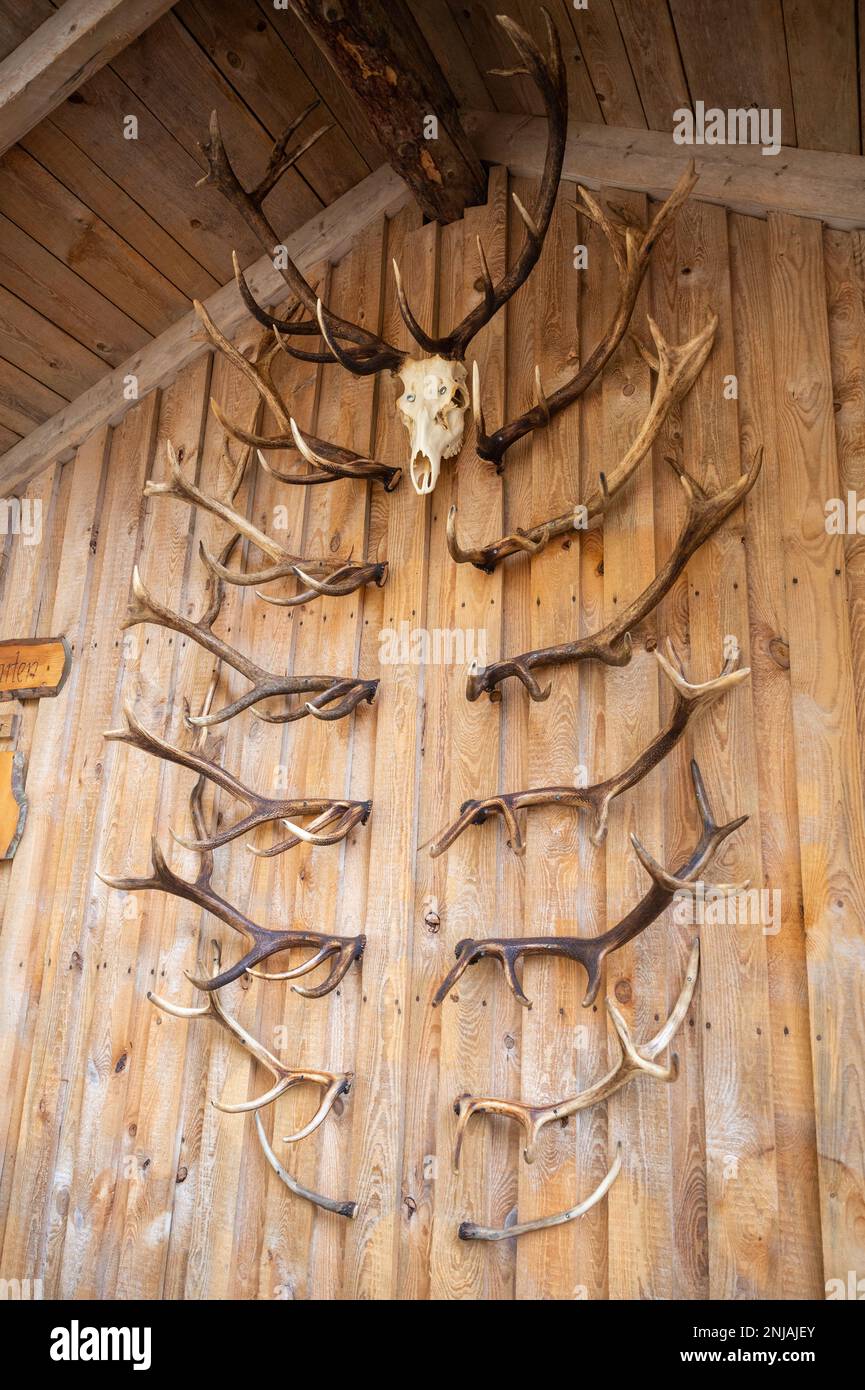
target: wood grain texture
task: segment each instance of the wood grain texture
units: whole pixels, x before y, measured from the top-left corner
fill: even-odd
[[[692,202],[658,245],[633,328],[645,338],[648,310],[673,342],[691,335],[714,307],[722,321],[706,370],[603,525],[486,575],[451,563],[445,544],[446,508],[455,500],[468,539],[533,521],[584,492],[632,434],[651,390],[645,366],[626,344],[579,406],[513,452],[499,478],[467,448],[426,503],[403,482],[395,493],[344,481],[303,494],[251,467],[238,504],[287,545],[364,549],[392,564],[386,587],[296,610],[268,607],[249,590],[230,592],[217,631],[273,670],[347,669],[382,679],[375,705],[336,725],[264,725],[242,715],[218,734],[225,764],[263,790],[277,781],[374,797],[372,818],[342,849],[305,847],[262,861],[237,847],[217,853],[216,887],[255,918],[369,935],[365,959],[326,1000],[299,1000],[285,983],[237,982],[227,997],[242,1022],[285,1058],[355,1070],[353,1092],[312,1138],[290,1149],[280,1139],[310,1108],[302,1087],[264,1119],[278,1156],[301,1181],[361,1204],[354,1223],[301,1204],[265,1166],[249,1116],[219,1114],[209,1102],[255,1095],[264,1080],[245,1052],[208,1024],[157,1015],[145,990],[195,1003],[185,972],[209,957],[213,938],[233,960],[238,939],[206,913],[156,894],[115,893],[94,872],[142,872],[154,827],[177,867],[189,873],[196,857],[170,842],[168,825],[187,830],[190,775],[101,738],[131,696],[148,724],[182,739],[182,699],[201,700],[211,660],[191,642],[150,626],[119,633],[135,561],[158,598],[195,617],[205,597],[198,543],[221,544],[225,527],[173,500],[141,501],[144,476],[163,476],[168,437],[206,488],[225,487],[228,473],[208,396],[248,423],[256,402],[231,368],[203,356],[28,487],[43,503],[43,545],[4,536],[0,557],[1,634],[67,635],[74,662],[58,698],[25,705],[20,729],[30,818],[14,860],[0,864],[0,1037],[1,1277],[42,1277],[47,1297],[244,1299],[824,1298],[826,1281],[863,1266],[865,1111],[862,1104],[863,620],[861,536],[826,534],[826,500],[862,490],[863,238],[788,215],[763,221]],[[455,1096],[463,1090],[540,1100],[590,1084],[610,1063],[604,1008],[580,1009],[584,981],[573,965],[527,962],[528,1014],[486,962],[469,971],[438,1012],[428,1002],[462,935],[602,930],[644,891],[626,836],[633,828],[666,865],[681,859],[695,832],[687,759],[697,754],[718,814],[752,816],[721,853],[711,879],[745,877],[781,897],[777,928],[737,920],[702,926],[702,982],[676,1042],[681,1074],[671,1087],[646,1078],[546,1137],[532,1168],[507,1122],[474,1121],[457,1178],[451,1170]],[[488,657],[597,628],[665,559],[679,526],[681,492],[663,455],[675,451],[704,483],[727,482],[762,443],[765,471],[745,506],[695,559],[636,641],[630,668],[559,670],[546,705],[510,689],[499,706],[464,701],[464,665],[381,664],[381,631],[400,625],[483,634]],[[532,183],[493,171],[488,204],[445,230],[422,224],[415,208],[371,220],[336,265],[311,264],[338,308],[404,342],[388,265],[395,253],[419,317],[445,330],[478,296],[474,236],[481,233],[495,274],[523,235],[506,193],[532,198]],[[655,732],[669,705],[648,647],[669,633],[697,681],[718,672],[724,636],[735,634],[753,674],[613,811],[606,846],[596,850],[574,814],[545,810],[528,821],[526,855],[511,855],[496,824],[472,827],[444,857],[430,861],[425,845],[466,796],[617,769]],[[566,184],[537,274],[475,343],[489,421],[525,406],[535,359],[549,381],[590,351],[608,317],[613,276],[597,232],[577,221]],[[301,424],[396,461],[406,452],[391,385],[285,360],[279,379]],[[693,929],[667,914],[608,966],[606,985],[643,1040],[676,996]],[[491,1246],[457,1240],[459,1220],[524,1220],[585,1196],[607,1168],[617,1139],[627,1160],[610,1197],[580,1222]],[[589,246],[589,270],[573,270],[576,243]],[[240,693],[229,673],[217,698]]]

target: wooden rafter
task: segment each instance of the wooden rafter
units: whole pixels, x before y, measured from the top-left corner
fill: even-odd
[[[0,64],[0,154],[5,152],[171,7],[173,0],[68,0]]]
[[[667,133],[570,121],[562,178],[595,189],[604,184],[664,198],[677,181],[688,159],[694,158],[699,181],[693,195],[697,200],[724,205],[733,211],[760,216],[775,212],[820,219],[829,226],[847,230],[865,227],[865,174],[860,156],[782,147],[776,156],[764,156],[757,146],[680,145]],[[492,164],[505,164],[516,177],[538,177],[543,167],[547,127],[543,118],[510,115],[486,111],[464,112],[463,123],[481,159]]]

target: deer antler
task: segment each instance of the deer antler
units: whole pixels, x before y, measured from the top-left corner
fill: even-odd
[[[298,1142],[315,1131],[331,1111],[339,1098],[349,1093],[354,1073],[339,1073],[316,1069],[287,1067],[225,1010],[218,992],[214,990],[208,994],[206,1004],[198,1007],[180,1006],[149,991],[146,997],[162,1012],[182,1019],[211,1018],[228,1031],[276,1080],[270,1089],[251,1100],[226,1104],[216,1100],[211,1103],[220,1111],[235,1114],[256,1111],[270,1104],[291,1088],[302,1083],[309,1083],[319,1087],[323,1093],[319,1106],[310,1120],[296,1132],[284,1138],[285,1143]],[[214,942],[215,964],[220,964],[218,945]]]
[[[447,525],[447,541],[451,556],[458,563],[470,563],[490,574],[502,560],[514,554],[539,552],[553,537],[569,534],[575,529],[585,529],[589,523],[604,514],[650,450],[670,412],[684,399],[700,373],[711,350],[718,324],[717,315],[712,314],[703,329],[689,341],[680,345],[669,344],[652,317],[648,321],[657,352],[655,358],[641,342],[637,346],[657,378],[656,387],[648,413],[634,441],[613,470],[599,475],[599,483],[583,503],[576,504],[565,513],[525,530],[520,529],[480,548],[464,548],[456,537],[457,506],[450,507]],[[478,372],[474,367],[474,397],[478,400]]]
[[[320,594],[346,595],[371,582],[380,586],[385,582],[388,562],[360,563],[328,557],[305,558],[290,554],[262,532],[247,518],[233,508],[229,502],[205,494],[184,475],[178,456],[169,441],[167,446],[171,469],[170,482],[146,481],[144,489],[144,496],[170,496],[189,502],[215,515],[277,563],[259,572],[239,573],[230,570],[218,559],[210,554],[202,542],[200,549],[201,558],[216,577],[238,585],[252,585],[290,576],[300,578],[308,587],[289,601],[293,604],[307,603]],[[330,576],[326,583],[310,579],[310,572],[315,576]]]
[[[690,558],[733,512],[754,485],[761,470],[763,451],[761,447],[748,470],[721,492],[709,497],[696,481],[671,457],[665,458],[676,472],[686,498],[686,517],[672,552],[647,588],[599,632],[561,645],[535,650],[513,658],[507,658],[470,672],[467,677],[466,698],[474,702],[485,690],[492,699],[500,699],[499,684],[510,676],[516,677],[527,689],[532,699],[542,701],[548,697],[551,686],[542,688],[532,672],[535,667],[561,665],[587,660],[597,660],[612,666],[627,665],[631,657],[631,632],[657,605],[670,590]]]
[[[332,845],[346,838],[357,824],[366,824],[373,803],[320,797],[308,798],[275,799],[257,794],[201,752],[181,750],[148,730],[138,721],[129,703],[123,705],[128,728],[108,731],[104,736],[107,740],[122,742],[155,756],[174,762],[203,776],[248,806],[249,813],[219,833],[190,840],[171,832],[174,839],[186,848],[199,851],[219,848],[258,826],[281,820],[291,832],[289,837],[266,850],[249,850],[264,857],[271,857],[293,847],[301,841],[320,846]],[[293,817],[315,816],[308,828],[294,824]],[[327,826],[335,827],[326,833]]]
[[[290,484],[309,485],[332,482],[341,478],[380,480],[387,491],[392,491],[400,479],[402,470],[356,453],[348,448],[334,445],[300,431],[273,380],[271,368],[274,356],[285,344],[278,331],[274,330],[276,340],[269,352],[254,363],[221,333],[202,304],[196,300],[193,305],[207,336],[217,350],[221,352],[254,387],[272,414],[281,433],[271,437],[261,435],[237,425],[227,418],[216,401],[211,398],[211,406],[218,421],[229,434],[246,445],[257,449],[260,463],[273,477]],[[312,472],[285,473],[272,468],[260,450],[292,450],[314,468]],[[235,270],[239,271],[235,256]]]
[[[531,431],[547,424],[551,418],[579,398],[600,373],[622,340],[634,309],[638,293],[657,239],[689,195],[698,180],[692,160],[669,197],[657,211],[645,231],[611,210],[605,210],[585,188],[578,188],[582,204],[574,204],[580,212],[599,226],[611,249],[619,276],[619,299],[612,319],[603,337],[574,376],[551,393],[540,389],[534,406],[490,435],[486,434],[479,384],[475,386],[474,397],[478,456],[499,466],[508,448]]]
[[[536,1146],[541,1131],[552,1122],[565,1123],[569,1117],[606,1099],[641,1073],[665,1082],[674,1082],[678,1074],[678,1058],[674,1053],[665,1067],[655,1061],[671,1042],[685,1018],[692,1001],[699,970],[699,940],[695,939],[691,947],[684,982],[670,1015],[657,1034],[639,1049],[635,1045],[627,1023],[612,999],[608,995],[605,1004],[620,1045],[620,1056],[616,1064],[596,1083],[576,1095],[550,1105],[538,1105],[463,1094],[454,1102],[454,1110],[458,1120],[453,1159],[454,1171],[458,1171],[466,1129],[473,1116],[483,1114],[503,1115],[521,1124],[527,1137],[523,1156],[528,1164],[534,1161]]]
[[[552,786],[496,795],[483,800],[470,800],[463,803],[459,817],[445,829],[430,847],[430,855],[435,858],[449,848],[468,826],[483,824],[492,814],[500,814],[508,830],[507,845],[516,853],[522,853],[524,846],[516,816],[519,811],[545,805],[565,806],[590,813],[593,818],[592,842],[599,846],[606,838],[609,809],[613,800],[640,781],[667,756],[680,740],[691,719],[732,688],[747,679],[751,668],[737,670],[738,655],[727,659],[718,677],[699,685],[687,682],[672,643],[667,641],[668,658],[656,650],[654,654],[660,668],[674,688],[673,706],[667,723],[629,767],[604,781],[588,787]]]
[[[602,966],[605,958],[641,934],[670,904],[677,893],[694,893],[703,872],[722,842],[748,819],[746,815],[720,827],[715,824],[698,765],[692,760],[691,770],[696,800],[702,821],[702,834],[692,854],[674,874],[669,874],[651,857],[633,833],[630,838],[636,854],[652,881],[651,887],[641,900],[621,921],[596,938],[585,938],[572,936],[465,939],[457,943],[455,964],[437,990],[432,1002],[433,1008],[439,1005],[469,966],[486,956],[498,960],[503,968],[507,982],[517,1000],[527,1008],[532,1008],[515,969],[522,957],[537,955],[562,956],[582,964],[587,974],[587,987],[582,1003],[585,1008],[593,1003],[600,987]],[[716,893],[734,895],[744,890],[748,882],[712,886]]]
[[[549,1216],[500,1228],[485,1227],[469,1221],[461,1223],[458,1233],[460,1240],[477,1240],[494,1241],[510,1239],[532,1232],[568,1223],[583,1215],[602,1200],[620,1172],[622,1161],[622,1145],[618,1143],[613,1163],[602,1181],[590,1196],[574,1207]]]
[[[271,723],[292,722],[310,715],[330,721],[349,715],[363,700],[373,703],[379,680],[364,680],[332,676],[277,676],[260,667],[213,633],[212,626],[219,614],[224,598],[224,585],[221,578],[215,578],[213,602],[197,624],[159,603],[145,589],[137,565],[133,572],[133,602],[120,628],[125,629],[143,623],[156,624],[185,635],[252,682],[252,689],[218,712],[188,717],[189,725],[207,727],[227,720],[248,708],[258,718]],[[313,693],[318,692],[298,708],[280,714],[264,713],[253,708],[260,702],[274,697]],[[234,537],[220,558],[221,564],[226,561],[236,541]]]

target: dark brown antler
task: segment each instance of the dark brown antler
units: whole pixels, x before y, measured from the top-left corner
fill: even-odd
[[[517,819],[518,811],[544,805],[565,806],[589,813],[593,819],[592,842],[599,846],[606,837],[609,809],[614,799],[637,784],[673,750],[692,718],[732,688],[746,680],[750,672],[749,668],[737,669],[738,656],[729,658],[716,678],[699,685],[688,683],[672,643],[667,641],[668,658],[656,650],[653,655],[674,689],[673,707],[666,724],[629,767],[602,782],[586,787],[560,785],[501,794],[482,800],[470,800],[463,803],[459,816],[430,847],[430,855],[435,858],[449,848],[468,826],[483,824],[491,815],[500,814],[508,830],[507,844],[516,853],[522,853],[524,846]]]
[[[259,795],[199,751],[179,749],[145,728],[137,719],[129,703],[123,705],[128,728],[109,731],[103,736],[108,740],[122,742],[155,756],[174,762],[204,777],[248,806],[249,813],[220,832],[195,839],[182,838],[171,831],[173,838],[184,847],[199,851],[219,848],[258,826],[281,820],[291,832],[290,836],[266,850],[248,849],[259,856],[272,857],[302,842],[323,846],[332,845],[346,838],[357,824],[366,824],[372,807],[371,801],[357,801],[319,797],[277,799]],[[309,828],[294,824],[294,817],[314,816]]]
[[[194,300],[194,307],[208,337],[216,349],[230,361],[254,387],[272,414],[281,433],[268,437],[243,428],[228,420],[215,400],[211,399],[211,406],[218,421],[228,433],[249,447],[257,449],[259,461],[267,472],[281,481],[295,485],[312,485],[331,482],[344,478],[381,481],[386,491],[392,491],[400,480],[402,470],[304,433],[299,429],[274,382],[271,369],[274,356],[285,345],[277,330],[274,346],[257,361],[252,361],[224,336],[214,323],[203,304]],[[312,467],[314,471],[287,473],[271,468],[261,450],[291,450]]]
[[[366,936],[348,937],[329,935],[307,930],[271,929],[260,926],[221,896],[212,888],[213,854],[210,849],[199,849],[199,870],[193,882],[183,879],[170,868],[154,836],[151,841],[151,873],[149,877],[114,877],[98,872],[98,877],[110,887],[125,892],[150,890],[161,891],[191,902],[209,912],[248,940],[251,947],[235,964],[210,979],[190,977],[197,988],[208,991],[222,988],[247,972],[263,979],[293,980],[309,974],[326,961],[332,962],[326,978],[316,987],[291,986],[294,992],[306,998],[321,998],[337,987],[354,961],[361,962],[366,943]],[[273,955],[296,948],[312,948],[313,954],[292,969],[271,975],[254,968]],[[201,774],[190,793],[190,809],[193,826],[200,843],[207,840],[207,832],[202,805],[206,778]]]
[[[298,1142],[316,1130],[342,1096],[349,1093],[353,1079],[353,1072],[340,1073],[316,1069],[287,1067],[225,1010],[218,992],[214,990],[208,994],[206,1004],[199,1007],[180,1006],[149,991],[146,997],[161,1011],[175,1017],[189,1019],[209,1017],[226,1029],[275,1079],[275,1083],[269,1090],[250,1100],[228,1104],[217,1101],[211,1102],[219,1111],[235,1114],[256,1111],[272,1103],[292,1087],[306,1082],[319,1087],[323,1093],[320,1104],[311,1119],[298,1131],[284,1138],[285,1143]],[[220,963],[218,949],[214,942],[216,964]]]
[[[593,659],[614,666],[627,665],[631,657],[631,631],[648,616],[670,590],[690,558],[733,512],[754,485],[761,469],[763,452],[761,447],[748,470],[721,492],[709,497],[696,481],[671,457],[666,460],[676,471],[686,499],[686,516],[675,547],[653,580],[641,594],[599,632],[561,645],[539,649],[511,658],[505,658],[484,668],[468,672],[466,698],[473,701],[486,691],[493,700],[502,698],[498,686],[511,675],[525,686],[533,700],[541,701],[549,697],[550,685],[542,688],[532,672],[537,667],[555,666]]]
[[[684,982],[670,1015],[656,1035],[640,1048],[635,1045],[628,1024],[611,998],[606,998],[606,1008],[620,1044],[620,1059],[597,1083],[573,1096],[553,1104],[543,1105],[507,1101],[496,1098],[461,1095],[453,1104],[458,1120],[453,1159],[454,1172],[459,1170],[461,1152],[467,1127],[473,1116],[483,1114],[502,1115],[514,1120],[523,1127],[526,1137],[524,1156],[526,1163],[534,1162],[536,1145],[541,1131],[554,1121],[564,1125],[569,1117],[606,1099],[641,1073],[670,1084],[678,1077],[678,1058],[674,1053],[666,1066],[655,1060],[671,1043],[686,1016],[691,1004],[699,972],[699,940],[695,939],[691,948]]]
[[[285,158],[285,151],[291,128],[277,141],[265,176],[253,190],[245,190],[231,165],[221,137],[216,111],[211,113],[209,141],[201,147],[208,164],[208,172],[200,181],[214,184],[247,223],[269,256],[282,242],[263,210],[263,201],[281,175],[304,151],[298,149],[290,159]],[[312,316],[312,321],[303,322],[276,319],[257,304],[237,266],[238,285],[250,313],[267,328],[275,327],[286,333],[318,336],[320,330],[316,320],[318,297],[298,268],[286,255],[280,258],[279,265],[284,279],[301,304]],[[354,345],[350,356],[356,370],[362,365],[370,371],[396,370],[406,355],[378,336],[327,311],[331,335]],[[311,140],[302,149],[309,149]]]
[[[658,355],[654,357],[644,345],[638,344],[645,359],[657,376],[657,383],[649,411],[634,441],[613,470],[599,475],[599,483],[583,503],[577,503],[567,512],[525,530],[520,529],[482,547],[468,548],[461,546],[456,535],[457,506],[450,507],[447,525],[448,549],[456,563],[470,563],[490,574],[503,559],[515,554],[536,554],[553,538],[586,529],[590,522],[604,514],[650,450],[670,412],[683,400],[696,380],[712,348],[718,323],[717,315],[712,314],[704,328],[692,339],[681,345],[670,345],[653,319],[648,320]]]
[[[484,957],[491,957],[501,963],[508,984],[518,1001],[530,1009],[531,1003],[525,994],[516,971],[517,963],[524,957],[533,955],[562,956],[580,963],[587,973],[587,987],[582,1003],[585,1008],[593,1003],[600,987],[602,966],[605,958],[638,936],[669,906],[677,893],[693,892],[705,867],[709,864],[721,843],[748,819],[746,815],[720,827],[715,824],[698,765],[692,760],[691,769],[696,799],[702,822],[702,834],[692,854],[674,874],[667,873],[647,852],[633,833],[631,841],[637,856],[652,880],[652,885],[641,901],[618,923],[596,938],[584,938],[572,936],[501,938],[479,940],[463,939],[455,947],[456,963],[436,992],[432,1002],[434,1008],[441,1003],[468,967]],[[734,894],[743,891],[747,883],[732,885],[713,885],[713,892]]]
[[[479,382],[475,377],[474,398],[478,456],[500,466],[504,454],[516,441],[535,429],[547,425],[551,418],[579,398],[600,373],[622,340],[634,309],[638,293],[654,247],[662,232],[692,191],[697,179],[692,160],[667,200],[658,210],[645,230],[635,226],[629,218],[612,208],[605,210],[585,188],[578,189],[582,202],[577,209],[599,226],[610,246],[618,272],[620,289],[617,307],[608,329],[585,362],[571,379],[553,391],[545,392],[536,375],[538,400],[534,406],[490,435],[486,434]]]
[[[200,507],[221,519],[276,563],[261,571],[240,573],[229,569],[202,544],[200,550],[201,558],[215,576],[233,584],[244,586],[268,583],[278,578],[293,577],[300,579],[305,586],[298,594],[277,602],[292,606],[306,603],[321,595],[344,596],[371,582],[381,586],[387,577],[387,562],[361,563],[327,557],[306,558],[288,553],[227,502],[204,493],[184,475],[179,459],[170,442],[167,446],[171,469],[170,482],[146,481],[144,496],[174,497]]]
[[[483,247],[478,237],[477,247],[485,296],[447,336],[433,337],[422,329],[408,305],[397,263],[393,262],[399,307],[406,326],[424,351],[451,359],[463,360],[470,342],[526,281],[540,256],[555,205],[560,180],[567,133],[568,94],[566,78],[558,33],[549,12],[542,7],[547,31],[549,52],[546,58],[527,32],[507,15],[498,15],[497,20],[508,35],[524,66],[506,70],[492,70],[498,76],[526,76],[532,79],[542,96],[547,120],[548,140],[544,166],[535,210],[531,215],[514,192],[511,196],[526,230],[526,239],[515,262],[497,284],[493,284]]]
[[[198,624],[158,603],[143,586],[137,565],[133,572],[133,602],[120,628],[125,629],[144,623],[156,624],[185,635],[252,682],[252,689],[218,712],[187,717],[190,725],[205,727],[221,723],[248,708],[259,719],[272,723],[292,722],[310,715],[321,719],[335,720],[347,716],[363,701],[373,703],[379,680],[364,680],[334,676],[277,676],[260,667],[213,633],[212,626],[219,614],[224,597],[223,579],[216,579],[214,599]],[[266,713],[253,708],[262,700],[300,694],[314,696],[296,708],[280,714]],[[234,538],[219,559],[223,563],[236,542]]]
[[[622,1147],[620,1142],[616,1148],[614,1160],[609,1170],[592,1194],[574,1207],[558,1213],[519,1224],[514,1224],[501,1228],[490,1228],[468,1221],[461,1223],[458,1233],[460,1240],[475,1240],[496,1241],[516,1238],[525,1234],[569,1223],[586,1213],[601,1201],[618,1176],[622,1163]]]

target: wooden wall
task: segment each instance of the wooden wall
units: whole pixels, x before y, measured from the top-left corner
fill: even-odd
[[[812,1298],[865,1264],[865,832],[862,792],[865,709],[865,551],[861,537],[826,535],[825,500],[865,489],[865,239],[785,216],[758,221],[692,202],[660,244],[634,323],[643,334],[648,310],[673,340],[685,340],[716,309],[720,334],[700,381],[602,529],[486,575],[451,563],[444,541],[448,505],[458,501],[460,535],[478,541],[568,506],[631,438],[651,396],[648,369],[627,346],[581,405],[513,452],[500,479],[466,447],[430,500],[342,483],[303,492],[251,473],[244,504],[266,530],[286,504],[285,545],[388,558],[387,587],[291,611],[233,591],[219,629],[265,667],[380,674],[378,700],[349,723],[267,726],[243,715],[224,728],[224,763],[253,785],[374,798],[372,820],[343,846],[256,860],[240,843],[217,854],[218,888],[253,917],[369,935],[364,963],[325,1001],[302,1001],[283,984],[233,985],[229,1003],[249,1029],[296,1063],[354,1069],[357,1080],[341,1114],[291,1151],[277,1139],[310,1112],[311,1095],[290,1093],[264,1119],[279,1156],[302,1181],[361,1204],[353,1224],[294,1199],[265,1165],[250,1117],[219,1114],[209,1100],[254,1095],[266,1080],[212,1024],[166,1018],[145,1001],[146,990],[195,1003],[184,974],[217,936],[230,960],[240,944],[213,920],[163,895],[109,892],[94,873],[144,873],[152,830],[187,873],[195,858],[170,842],[168,828],[188,829],[189,773],[102,738],[129,698],[148,727],[182,738],[182,701],[201,702],[211,659],[161,628],[119,633],[135,561],[157,598],[194,616],[205,593],[197,543],[221,538],[219,524],[170,499],[141,503],[144,478],[164,476],[169,437],[209,491],[226,482],[209,394],[242,419],[252,408],[249,390],[221,361],[201,360],[30,488],[45,504],[42,546],[8,542],[2,579],[2,635],[67,633],[75,661],[63,695],[26,710],[28,826],[15,860],[0,869],[4,915],[0,939],[3,1277],[43,1278],[46,1296],[181,1298]],[[613,1055],[602,1006],[582,1011],[583,974],[563,961],[525,966],[531,1013],[516,1004],[491,964],[473,968],[439,1012],[428,1004],[461,936],[602,930],[638,900],[645,882],[627,842],[632,828],[665,863],[675,863],[695,832],[686,763],[696,754],[719,812],[751,818],[720,854],[715,875],[781,891],[778,930],[737,923],[703,928],[701,985],[678,1040],[682,1074],[672,1087],[644,1079],[545,1138],[536,1164],[524,1165],[514,1127],[480,1120],[469,1134],[459,1179],[451,1173],[452,1101],[461,1090],[552,1100],[596,1078]],[[542,706],[513,686],[499,705],[464,701],[464,668],[378,664],[380,630],[399,625],[483,631],[490,659],[595,628],[644,586],[675,538],[681,504],[663,454],[677,448],[702,482],[727,482],[762,443],[767,461],[747,504],[700,553],[637,640],[629,668],[560,670]],[[739,638],[752,680],[705,716],[670,759],[614,807],[607,844],[597,851],[574,813],[543,811],[529,820],[525,857],[513,857],[494,824],[472,830],[434,862],[424,847],[467,796],[618,770],[652,735],[669,707],[646,642],[670,633],[698,681],[719,671],[725,635]],[[538,273],[476,344],[489,422],[524,407],[535,359],[549,381],[599,337],[615,294],[612,267],[593,230],[578,226],[566,187]],[[496,271],[517,235],[503,171],[493,172],[489,203],[440,233],[410,209],[367,233],[329,277],[330,302],[404,342],[386,266],[397,255],[418,316],[446,327],[474,300],[476,231]],[[406,448],[388,385],[297,365],[282,376],[297,419],[320,434],[396,460]],[[679,992],[691,932],[666,916],[608,964],[606,985],[644,1040]],[[598,1183],[621,1139],[625,1170],[607,1200],[579,1223],[496,1245],[462,1244],[455,1233],[464,1217],[501,1225],[515,1206],[522,1220],[572,1204]],[[572,270],[576,242],[589,243],[589,273]]]

